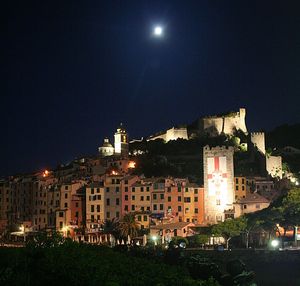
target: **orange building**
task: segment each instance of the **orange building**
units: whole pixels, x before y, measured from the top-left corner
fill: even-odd
[[[238,199],[245,198],[246,196],[246,190],[247,182],[246,177],[234,177],[234,184],[235,200],[237,201]]]
[[[204,222],[204,189],[199,187],[198,185],[190,183],[189,183],[185,186],[183,195],[184,203],[184,221],[187,222],[192,222],[198,224],[200,224]]]

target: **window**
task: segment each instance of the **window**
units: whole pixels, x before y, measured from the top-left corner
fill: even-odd
[[[69,198],[68,197],[68,194],[66,192],[65,194],[65,199]]]
[[[100,193],[100,189],[98,187],[96,190],[97,193]]]
[[[120,202],[119,198],[116,198],[116,205],[119,205],[120,203]]]
[[[237,192],[239,189],[238,185],[237,184],[235,188]]]
[[[97,195],[97,200],[101,200],[101,195]]]
[[[117,210],[116,215],[116,217],[119,218],[120,216],[120,214]]]
[[[76,209],[77,208],[79,207],[79,203],[77,201],[75,204]]]
[[[135,187],[132,187],[132,192],[135,192]]]
[[[115,184],[115,179],[112,179],[112,184]]]
[[[135,211],[135,205],[132,205],[131,208],[132,211]]]
[[[64,207],[67,208],[68,208],[68,203],[64,203]]]
[[[125,192],[128,192],[128,187],[126,185],[125,190]]]
[[[168,196],[168,202],[171,202],[171,196]]]
[[[91,221],[94,222],[94,215],[91,215]]]
[[[135,200],[135,195],[132,195],[132,200]]]
[[[162,204],[160,204],[160,210],[163,210],[164,208],[163,209],[164,205]]]
[[[238,184],[238,178],[235,179],[236,184]]]
[[[194,194],[198,194],[198,189],[194,189]]]
[[[189,197],[185,197],[184,200],[185,203],[190,203],[191,202],[191,198]]]
[[[68,190],[68,186],[66,184],[65,189],[66,190]]]
[[[147,186],[146,191],[149,192],[150,190],[149,186],[148,188]]]
[[[106,187],[106,191],[107,193],[111,190],[110,189],[109,187]]]
[[[247,205],[243,205],[243,208],[246,209],[247,209]]]
[[[153,210],[157,210],[157,205],[155,203],[153,206]]]
[[[148,201],[150,201],[150,196],[147,196],[146,199]]]
[[[106,216],[109,220],[110,216],[110,212],[107,212],[106,215]]]
[[[124,210],[127,211],[128,211],[128,205],[125,205]]]
[[[91,205],[91,212],[94,212],[94,205]]]
[[[124,180],[126,181],[123,183],[128,184],[128,180]],[[126,187],[125,186],[125,188],[126,188]],[[127,186],[127,188],[128,188],[128,187]]]
[[[220,200],[218,198],[216,201],[216,205],[220,205]]]
[[[244,185],[243,187],[242,185],[242,191],[246,190],[245,189]]]
[[[141,192],[144,192],[144,187],[141,187]]]
[[[141,196],[140,199],[142,201],[144,201],[144,196]]]
[[[141,222],[142,221],[141,216],[142,215],[138,215],[138,221]]]
[[[242,184],[245,184],[245,179],[243,177],[242,182]]]
[[[157,195],[155,194],[153,194],[153,199],[156,200],[157,199]]]
[[[125,201],[128,201],[128,195],[125,195]]]
[[[160,194],[160,199],[164,199],[164,194]]]
[[[150,211],[150,206],[147,206],[147,211]]]
[[[181,212],[182,211],[182,207],[180,206],[178,206],[178,212]]]
[[[198,208],[195,208],[194,212],[196,213],[194,214],[198,214]]]
[[[181,196],[178,196],[178,202],[181,202]]]
[[[144,214],[143,219],[144,221],[148,221],[148,217],[145,215]]]
[[[119,186],[117,186],[115,190],[117,191],[115,192],[119,192]]]
[[[100,205],[97,205],[97,212],[100,212]]]
[[[106,205],[109,206],[110,204],[110,199],[106,199]]]
[[[63,222],[60,222],[59,225],[60,229],[64,228],[63,227]]]
[[[198,197],[194,197],[194,202],[198,202]]]

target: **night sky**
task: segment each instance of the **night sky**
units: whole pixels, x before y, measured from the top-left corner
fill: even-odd
[[[106,135],[113,139],[113,134],[120,121],[125,124],[131,138],[146,136],[179,123],[189,123],[201,116],[233,110],[243,107],[247,108],[247,126],[249,130],[269,130],[284,123],[300,123],[300,1],[142,1],[65,1],[9,1],[1,2],[1,77],[0,116],[1,132],[0,155],[0,175],[37,170],[67,162],[80,155],[95,153]],[[165,29],[163,38],[158,39],[150,35],[155,24],[161,24]]]

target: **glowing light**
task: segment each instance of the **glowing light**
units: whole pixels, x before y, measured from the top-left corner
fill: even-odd
[[[112,170],[111,173],[111,175],[118,175],[118,172],[114,170]]]
[[[136,162],[132,161],[129,161],[128,165],[129,166],[127,167],[132,169],[136,167]]]
[[[157,236],[153,235],[155,236],[152,236],[152,240],[155,241],[157,240]]]
[[[49,171],[47,170],[44,171],[42,176],[45,177],[47,177],[49,175]]]
[[[154,35],[159,37],[163,35],[163,28],[160,26],[156,26],[153,31],[153,33]]]
[[[271,246],[275,248],[279,246],[279,241],[275,239],[276,240],[272,240],[271,242]]]
[[[24,225],[21,225],[19,228],[20,231],[24,233],[25,229]]]

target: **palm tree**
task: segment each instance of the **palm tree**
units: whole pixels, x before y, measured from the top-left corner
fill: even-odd
[[[118,219],[114,218],[111,220],[105,220],[105,222],[103,226],[103,232],[106,234],[113,234],[117,239],[119,236],[119,223]]]
[[[129,214],[125,214],[122,219],[119,223],[119,226],[118,226],[121,236],[126,238],[128,235],[132,238],[136,237],[138,234],[139,227],[139,223],[135,220],[135,214],[133,213],[127,213]]]

